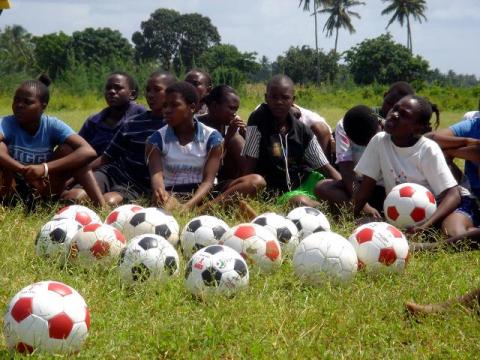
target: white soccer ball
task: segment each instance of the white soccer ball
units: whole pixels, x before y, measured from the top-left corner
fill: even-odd
[[[123,280],[131,284],[141,282],[148,280],[158,280],[162,281],[167,279],[171,276],[177,275],[179,271],[179,257],[177,252],[173,246],[165,239],[159,235],[151,234],[145,234],[134,237],[121,252],[119,264],[119,271]]]
[[[67,257],[70,250],[70,244],[74,236],[82,227],[78,222],[72,219],[61,219],[57,220],[52,220],[43,225],[36,237],[35,244],[36,253],[38,256],[51,257],[61,256],[65,258]]]
[[[258,224],[246,223],[231,227],[222,237],[219,243],[225,245],[234,249],[246,260],[255,264],[263,271],[271,271],[279,267],[282,262],[282,258],[281,247],[275,235]]]
[[[179,239],[179,225],[173,216],[160,208],[151,207],[140,210],[132,215],[124,226],[124,234],[127,240],[129,240],[136,236],[144,234],[154,234],[162,236],[167,240],[175,247],[177,246]]]
[[[392,271],[400,272],[404,270],[408,260],[409,250],[409,245],[405,237],[402,232],[392,225],[384,222],[371,222],[363,225],[357,228],[348,240],[353,246],[357,254],[359,262],[359,269],[363,268],[376,270],[383,269],[388,269]]]
[[[356,273],[358,265],[357,256],[353,247],[344,237],[332,232],[317,232],[305,238],[298,246],[294,254],[293,261],[294,270],[297,275],[308,283],[318,286],[322,284],[327,278],[337,280],[344,281],[352,279]]]
[[[143,207],[135,204],[125,204],[127,205],[122,205],[118,207],[109,213],[105,220],[105,224],[111,225],[116,228],[123,233],[124,231],[124,227],[127,222],[134,214],[143,209]]]
[[[180,241],[183,252],[186,257],[191,257],[193,253],[209,245],[217,244],[225,232],[229,230],[230,227],[222,220],[213,216],[203,215],[194,218],[187,223],[183,229],[180,237]]]
[[[102,223],[101,218],[92,210],[84,206],[80,205],[71,205],[65,207],[61,209],[53,216],[52,220],[64,219],[66,218],[73,219],[83,226],[87,225],[91,223]]]
[[[30,353],[34,351],[58,354],[78,352],[81,348],[87,337],[90,324],[90,317],[89,310],[82,296],[71,287],[59,282],[51,281],[42,281],[31,285],[24,288],[15,295],[10,302],[4,317],[4,333],[7,346],[11,349],[21,353]]]
[[[428,189],[420,185],[412,183],[403,183],[394,187],[387,196],[384,202],[384,213],[388,222],[400,228],[404,228],[421,225],[431,217],[437,208],[435,197]]]
[[[218,245],[211,245],[197,251],[192,257],[186,266],[185,279],[186,288],[193,294],[197,296],[203,296],[211,294],[221,294],[230,295],[248,286],[249,278],[248,266],[242,257],[234,250],[226,246]]]
[[[307,207],[298,207],[292,210],[288,213],[287,218],[291,220],[297,227],[299,233],[298,235],[300,240],[304,239],[308,236],[314,233],[324,231],[330,231],[330,224],[328,220],[324,214],[319,210],[315,208],[311,207]]]
[[[295,249],[299,242],[298,230],[296,226],[292,221],[288,219],[283,216],[271,212],[267,212],[256,217],[252,222],[263,227],[275,235],[280,244],[282,248],[282,252],[286,255],[292,255]]]
[[[126,242],[124,236],[115,227],[105,224],[93,223],[83,227],[73,238],[71,242],[70,257],[71,260],[86,265],[90,265],[94,263],[110,263],[118,258],[122,249],[125,245]]]

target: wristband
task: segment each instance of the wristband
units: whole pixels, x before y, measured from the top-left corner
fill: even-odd
[[[48,178],[48,173],[49,169],[47,163],[43,163],[44,169],[44,173],[43,178]]]

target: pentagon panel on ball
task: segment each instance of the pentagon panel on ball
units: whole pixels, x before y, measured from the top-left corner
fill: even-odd
[[[230,295],[248,286],[249,278],[249,272],[248,267],[244,259],[234,250],[226,246],[218,245],[211,245],[201,249],[194,254],[186,266],[185,277],[185,287],[194,295],[202,297],[207,295],[216,294]]]
[[[293,255],[295,249],[299,242],[298,230],[295,224],[290,220],[282,216],[272,212],[268,212],[260,215],[255,218],[252,223],[262,226],[276,236],[282,248],[282,252],[286,255]]]
[[[315,208],[311,207],[298,207],[288,212],[287,218],[291,220],[296,226],[298,230],[299,238],[301,240],[314,233],[322,231],[330,231],[330,224],[326,216],[319,210]]]
[[[87,306],[82,296],[71,287],[62,283],[53,281],[42,281],[23,288],[11,300],[4,317],[4,335],[8,347],[20,353],[31,353],[35,351],[56,354],[79,352],[87,337],[90,325],[90,314]]]
[[[359,264],[359,268],[364,268],[374,270],[386,269],[397,272],[403,271],[407,263],[409,254],[409,245],[405,237],[402,232],[392,225],[384,222],[372,222],[358,227],[348,239],[355,249],[358,257]]]
[[[180,237],[180,241],[183,252],[186,257],[190,257],[195,252],[209,245],[217,244],[223,235],[231,228],[222,220],[213,216],[203,215],[194,218],[187,223],[183,229]]]
[[[431,191],[423,186],[412,183],[403,183],[394,187],[387,196],[384,202],[384,213],[388,222],[400,228],[406,228],[420,225],[429,219],[433,214],[437,207],[435,198]]]
[[[144,234],[155,234],[163,237],[176,247],[179,240],[179,225],[173,216],[169,213],[159,208],[151,207],[149,208],[144,208],[133,214],[124,226],[124,234],[127,240],[129,240],[136,236]]]
[[[317,286],[322,284],[325,280],[330,279],[344,281],[352,279],[356,273],[358,264],[357,260],[357,256],[353,247],[344,237],[332,232],[319,232],[308,236],[299,244],[294,254],[293,263],[295,274],[308,283]]]
[[[74,237],[71,242],[70,257],[72,261],[80,263],[87,266],[97,263],[109,263],[115,260],[119,257],[120,253],[126,242],[124,236],[115,227],[105,224],[96,224],[92,223],[83,227]]]
[[[125,204],[127,205],[122,205],[118,207],[109,213],[105,220],[105,224],[111,225],[116,228],[123,233],[125,225],[134,214],[143,209],[144,208],[140,206],[135,204]]]
[[[102,223],[101,218],[92,210],[84,206],[80,205],[71,205],[65,207],[61,209],[53,216],[52,220],[64,219],[66,218],[73,219],[83,226],[87,225],[91,223]]]
[[[128,245],[122,249],[119,262],[119,271],[122,278],[125,282],[132,284],[146,281],[147,280],[158,280],[162,281],[178,274],[179,270],[179,257],[177,252],[173,246],[165,239],[159,235],[151,234],[144,234],[135,237],[129,241]]]
[[[245,223],[230,228],[222,237],[219,243],[225,245],[234,249],[246,260],[258,266],[263,271],[271,271],[281,266],[282,261],[282,255],[280,243],[272,233],[259,225],[251,223]]]
[[[65,258],[67,257],[70,250],[70,245],[73,238],[82,227],[78,222],[72,219],[59,219],[57,220],[52,220],[43,225],[36,237],[35,244],[36,253],[38,256],[51,257],[61,256]]]

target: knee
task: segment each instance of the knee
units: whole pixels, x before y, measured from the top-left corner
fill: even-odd
[[[311,201],[312,200],[307,197],[302,195],[292,196],[288,201],[288,205],[296,207],[301,206],[309,206],[309,205]]]
[[[87,193],[82,189],[77,188],[69,190],[68,190],[62,193],[62,199],[76,202],[81,201],[87,198]]]
[[[123,202],[123,198],[121,195],[114,193],[108,193],[103,195],[104,199],[106,203],[109,207],[115,207],[122,203]]]
[[[248,176],[248,182],[258,191],[266,187],[266,186],[267,185],[265,180],[261,175],[255,174],[253,174]]]
[[[332,184],[333,180],[329,179],[327,179],[318,182],[315,187],[315,194],[317,198],[323,199],[328,194]]]

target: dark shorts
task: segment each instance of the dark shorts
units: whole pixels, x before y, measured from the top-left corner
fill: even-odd
[[[480,212],[477,203],[475,199],[467,196],[462,196],[461,198],[461,202],[459,206],[455,211],[456,212],[461,213],[471,219],[472,222],[475,227],[479,227],[480,223]]]
[[[132,201],[137,200],[142,197],[147,197],[148,199],[151,195],[151,188],[143,187],[134,182],[126,176],[124,171],[115,166],[108,164],[94,171],[94,175],[102,193],[115,192],[119,193],[126,201]]]
[[[386,197],[386,195],[385,188],[382,186],[376,185],[372,194],[368,200],[368,204],[377,210],[382,214],[383,214],[383,204]]]

